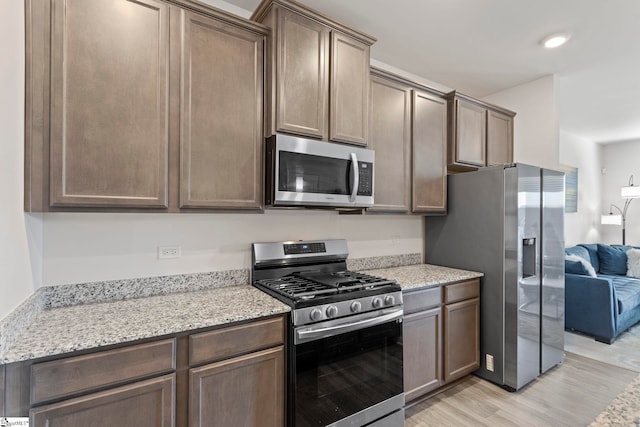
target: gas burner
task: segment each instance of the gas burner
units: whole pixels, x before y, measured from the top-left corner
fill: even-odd
[[[316,272],[302,273],[298,274],[299,277],[334,288],[338,289],[339,292],[343,292],[353,290],[363,289],[390,284],[395,282],[377,277],[355,272],[347,271],[340,271],[336,272]]]
[[[293,299],[310,299],[319,295],[328,295],[338,293],[338,290],[321,283],[315,282],[306,278],[300,277],[296,275],[291,275],[278,278],[257,280],[255,283],[266,287],[274,291]]]

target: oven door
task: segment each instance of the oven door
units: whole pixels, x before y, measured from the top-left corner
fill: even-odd
[[[362,426],[376,421],[390,414],[402,410],[404,403],[403,385],[402,320],[402,307],[396,307],[302,327],[294,330],[293,362],[291,366],[293,377],[291,396],[290,421],[295,427],[308,426]],[[395,419],[400,419],[399,427],[403,425],[403,417],[395,414]]]
[[[348,207],[368,207],[373,205],[373,192],[374,152],[368,149],[278,134],[268,140],[268,157],[272,157],[273,167],[273,205],[343,206]]]

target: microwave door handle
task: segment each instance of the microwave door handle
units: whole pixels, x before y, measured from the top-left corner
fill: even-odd
[[[353,181],[351,194],[349,199],[351,202],[355,202],[359,185],[358,161],[357,158],[356,153],[350,153],[351,162],[351,166],[353,177]]]

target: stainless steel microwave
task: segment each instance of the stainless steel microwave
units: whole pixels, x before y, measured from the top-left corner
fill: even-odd
[[[339,207],[371,207],[374,202],[374,150],[346,145],[307,139],[289,135],[277,134],[266,139],[266,179],[265,204],[273,206],[316,206]]]

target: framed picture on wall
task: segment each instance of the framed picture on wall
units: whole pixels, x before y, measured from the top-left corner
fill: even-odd
[[[578,204],[578,168],[576,167],[565,165],[560,165],[560,170],[565,173],[565,213],[573,213],[577,212]]]

